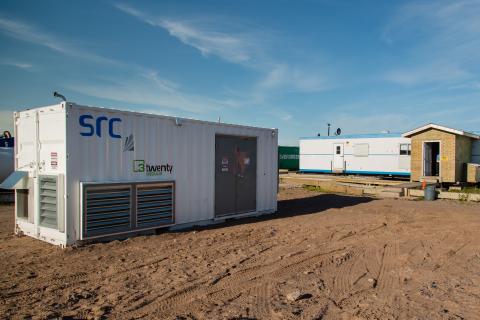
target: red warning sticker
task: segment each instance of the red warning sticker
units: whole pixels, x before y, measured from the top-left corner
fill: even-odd
[[[51,169],[57,169],[58,167],[58,153],[56,152],[51,152],[50,155],[50,163]]]

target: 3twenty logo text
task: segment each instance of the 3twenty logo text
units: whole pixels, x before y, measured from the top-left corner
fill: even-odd
[[[173,170],[173,165],[168,164],[154,165],[147,164],[146,165],[145,160],[134,160],[133,163],[133,171],[137,173],[144,173],[147,175],[162,175],[163,173],[167,173],[171,174]]]

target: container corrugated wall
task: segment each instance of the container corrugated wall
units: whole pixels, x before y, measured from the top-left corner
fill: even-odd
[[[97,108],[85,107],[69,104],[68,111],[67,147],[68,151],[67,175],[69,200],[69,212],[79,212],[80,205],[80,182],[153,181],[175,181],[176,195],[176,224],[195,222],[214,218],[215,166],[215,134],[222,134],[257,137],[257,211],[275,211],[277,190],[277,142],[278,134],[277,130],[212,123],[185,119],[180,120],[181,125],[177,125],[174,118]],[[172,173],[165,172],[161,175],[148,175],[143,172],[134,172],[134,160],[143,160],[146,165],[173,165]],[[79,119],[81,115],[88,115],[87,122],[95,127],[94,134],[90,136],[83,135],[79,133],[90,133],[90,128],[80,126]],[[78,237],[80,223],[78,214],[69,225],[71,232],[75,232]],[[134,144],[134,151],[125,150],[125,138],[133,134]],[[112,123],[113,138],[109,133],[109,120],[115,118],[121,119]],[[101,119],[99,129],[95,121]]]

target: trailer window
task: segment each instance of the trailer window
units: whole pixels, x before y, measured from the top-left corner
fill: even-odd
[[[411,144],[400,144],[400,155],[411,155]]]
[[[359,157],[368,157],[369,153],[369,144],[367,143],[361,143],[359,144],[354,144],[353,149],[354,156]]]
[[[336,146],[336,154],[339,155],[341,154],[341,147],[340,146]]]

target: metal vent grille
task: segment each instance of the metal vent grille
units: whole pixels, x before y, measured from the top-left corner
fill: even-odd
[[[40,225],[51,228],[58,229],[57,214],[58,209],[57,188],[57,181],[56,177],[44,176],[39,176],[40,184]]]
[[[136,213],[137,219],[137,225],[139,228],[160,226],[174,223],[174,198],[173,185],[169,184],[162,185],[137,185],[137,209]]]
[[[131,229],[131,187],[123,185],[122,187],[93,186],[85,188],[84,199],[84,236],[86,237],[111,234],[124,231]]]
[[[175,182],[153,182],[135,182],[89,183],[82,183],[83,196],[82,207],[82,239],[88,239],[168,226],[174,224],[175,219],[174,212]]]

